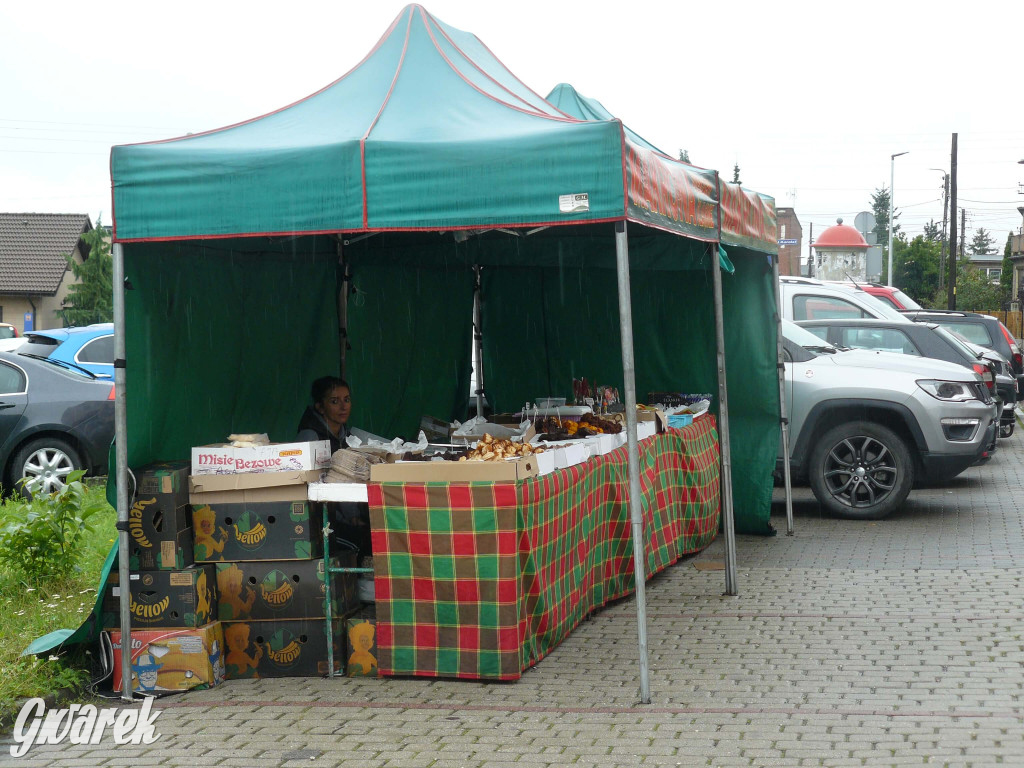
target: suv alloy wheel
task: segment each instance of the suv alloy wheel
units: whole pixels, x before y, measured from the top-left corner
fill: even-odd
[[[903,439],[891,430],[879,424],[865,421],[855,421],[838,425],[824,434],[811,453],[809,479],[816,498],[831,512],[842,517],[857,519],[881,519],[903,503],[909,494],[914,482],[914,466],[910,452]]]

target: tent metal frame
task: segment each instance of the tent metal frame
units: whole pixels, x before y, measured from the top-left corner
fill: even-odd
[[[644,549],[636,410],[635,364],[633,342],[627,223],[625,219],[614,223],[616,264],[627,435],[629,496],[637,612],[640,700],[644,705],[651,702],[648,651],[646,594],[646,553]],[[128,492],[124,281],[123,246],[115,241],[112,248],[113,264],[115,344],[115,445],[120,584],[129,584],[128,530],[127,525],[130,499]],[[719,426],[722,505],[722,521],[725,537],[725,595],[738,595],[734,513],[733,506],[721,268],[717,252],[720,241],[711,244],[711,268],[713,280],[717,372],[719,388]],[[785,409],[781,335],[781,300],[778,287],[778,259],[773,258],[773,273],[777,315],[779,388],[784,450],[788,534],[793,532],[788,446],[788,422]],[[474,357],[479,377],[476,394],[478,413],[482,413],[482,337],[480,304],[479,267],[477,267],[474,294]],[[120,597],[120,622],[124,647],[130,647],[131,625],[129,590],[124,589]],[[133,700],[129,654],[122,654],[122,700]],[[347,311],[347,271],[339,301],[339,311]],[[325,510],[324,520],[325,558],[329,529]],[[328,648],[330,669],[333,676],[333,648]],[[366,572],[362,568],[343,569],[336,572]],[[339,244],[339,259],[346,270],[341,252],[342,240]],[[347,328],[346,318],[340,317],[341,329]],[[341,345],[348,342],[343,331]],[[326,620],[331,621],[329,605]],[[344,346],[341,360],[344,365]]]

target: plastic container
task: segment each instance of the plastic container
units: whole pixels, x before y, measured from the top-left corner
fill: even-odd
[[[565,406],[567,399],[564,397],[547,397],[545,398],[537,398],[536,403],[536,407],[541,409],[559,407]]]

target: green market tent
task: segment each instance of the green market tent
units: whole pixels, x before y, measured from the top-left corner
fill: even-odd
[[[673,390],[712,391],[716,375],[707,243],[724,243],[742,275],[725,281],[729,315],[727,351],[741,374],[731,392],[739,412],[759,423],[736,444],[744,459],[736,491],[737,531],[768,534],[770,482],[778,441],[774,359],[764,353],[772,339],[761,331],[769,310],[762,289],[769,260],[752,254],[777,251],[772,200],[720,181],[716,173],[673,160],[628,129],[597,103],[559,85],[546,101],[515,78],[474,35],[449,27],[415,4],[404,8],[371,52],[350,72],[309,97],[261,118],[174,140],[114,147],[111,158],[115,240],[123,245],[130,290],[126,293],[130,465],[187,455],[191,445],[221,440],[230,432],[267,431],[278,441],[292,437],[310,379],[338,369],[338,349],[349,344],[345,364],[357,401],[356,422],[376,433],[414,437],[420,415],[464,418],[469,384],[474,265],[482,263],[492,405],[507,410],[543,394],[563,394],[572,375],[553,360],[570,360],[548,339],[521,356],[517,315],[538,321],[542,290],[525,290],[541,268],[547,288],[558,265],[560,309],[542,299],[549,326],[559,311],[593,331],[580,337],[561,321],[563,345],[574,348],[571,374],[621,384],[621,366],[614,361],[615,313],[607,306],[583,308],[580,301],[614,302],[614,251],[606,222],[624,220],[645,225],[631,237],[632,268],[650,284],[634,294],[662,298],[652,316],[636,328],[637,344],[659,347],[638,358],[639,392]],[[345,318],[339,318],[337,294],[347,273],[352,279]],[[517,311],[503,290],[525,292]],[[544,370],[546,381],[531,380],[516,373]],[[572,284],[581,295],[571,302],[564,286]]]
[[[723,221],[722,243],[727,245],[733,277],[723,283],[725,357],[730,364],[733,386],[729,388],[729,418],[732,464],[743,469],[732,476],[733,499],[737,532],[759,534],[771,532],[768,523],[780,425],[776,335],[762,332],[766,321],[776,313],[775,279],[771,258],[766,259],[764,252],[775,253],[777,249],[760,239],[757,227],[745,228],[742,222],[775,215],[771,200],[732,183],[720,184]],[[699,336],[702,324],[712,317],[710,279],[705,267],[701,276],[685,275],[683,284],[675,283],[672,293],[685,293],[687,302],[698,302],[689,314],[687,333],[666,335],[663,331],[672,323],[657,315],[677,310],[670,294],[664,301],[634,305],[634,327],[653,329],[649,336],[638,334],[635,343],[639,349],[653,345],[649,355],[636,354],[645,364],[637,367],[638,391],[648,391],[640,384],[646,379],[652,388],[659,382],[686,380],[697,391],[714,391],[716,372],[707,365],[714,351],[692,341]],[[586,97],[564,82],[548,93],[547,100],[562,112],[583,120],[612,120],[616,119],[598,100]],[[639,275],[634,280],[634,294],[650,296],[665,279],[664,275]],[[624,125],[626,142],[665,157],[664,153]],[[646,278],[656,284],[638,291],[636,281]]]
[[[311,96],[268,115],[214,131],[158,142],[112,148],[116,285],[124,287],[119,399],[126,422],[118,439],[118,465],[183,458],[192,446],[223,440],[231,432],[268,432],[275,441],[292,439],[311,379],[346,368],[356,403],[354,423],[382,434],[412,433],[420,415],[464,416],[468,390],[475,267],[480,266],[488,358],[495,406],[510,408],[567,387],[561,354],[574,355],[573,372],[614,385],[630,384],[624,344],[636,335],[639,389],[713,389],[716,370],[713,290],[720,242],[775,253],[775,221],[772,200],[721,184],[717,173],[680,163],[631,137],[616,119],[583,120],[566,114],[519,82],[475,36],[447,26],[416,4],[404,8],[371,52],[352,71]],[[741,531],[769,533],[766,489],[739,500]],[[621,337],[614,319],[623,300],[621,265],[627,263],[638,320],[636,333]],[[741,388],[772,390],[775,373],[744,361]],[[727,291],[758,291],[755,281],[727,279]],[[755,259],[737,259],[737,274],[764,269]],[[749,335],[764,335],[764,316],[750,318]],[[614,366],[614,340],[623,343],[623,362]],[[118,487],[119,515],[127,486]],[[548,380],[525,378],[543,370]],[[613,299],[617,273],[620,303]]]

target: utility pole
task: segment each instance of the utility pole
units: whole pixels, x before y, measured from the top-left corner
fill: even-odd
[[[943,185],[944,189],[943,202],[943,212],[942,235],[940,259],[940,270],[939,274],[940,284],[940,288],[943,286],[945,261],[947,253],[947,220],[949,196],[949,178],[947,174],[943,172]]]
[[[949,279],[947,287],[947,309],[955,311],[956,305],[956,255],[957,224],[955,215],[957,196],[957,133],[952,133],[949,209],[951,213],[950,218],[950,244],[948,265],[949,271]]]
[[[809,222],[809,235],[808,248],[809,252],[808,273],[808,277],[815,277],[813,246],[813,222]]]

